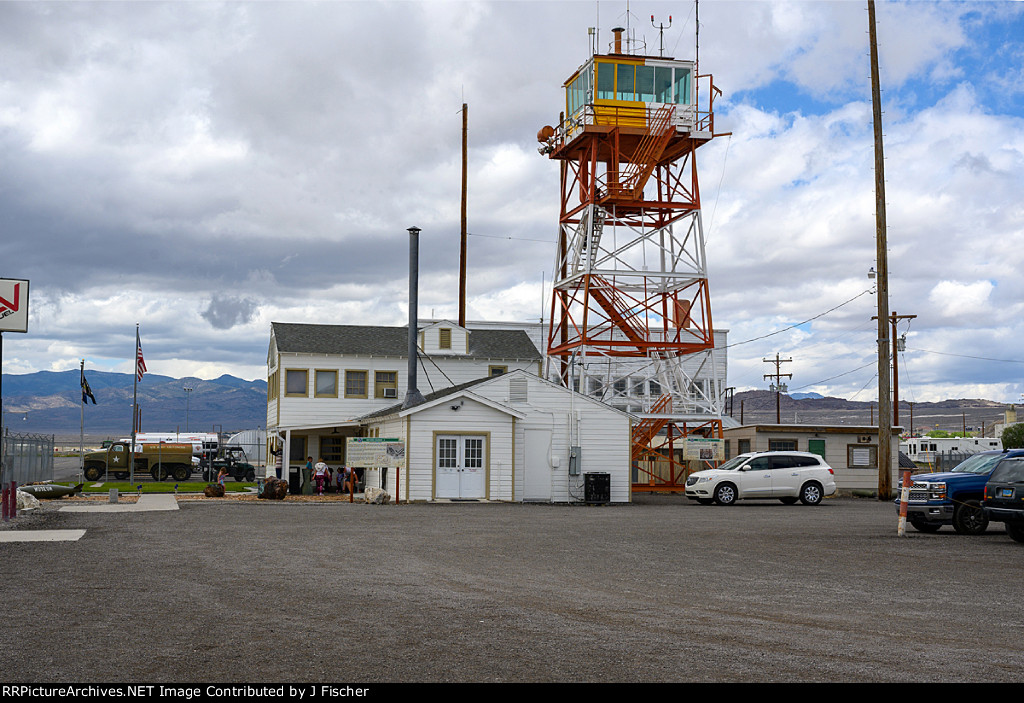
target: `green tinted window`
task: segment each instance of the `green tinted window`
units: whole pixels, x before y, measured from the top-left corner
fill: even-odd
[[[672,103],[672,67],[654,67],[654,102],[663,103]]]
[[[637,100],[647,103],[654,102],[655,92],[654,88],[655,84],[655,68],[652,66],[636,66],[636,84],[635,91]]]
[[[691,87],[690,78],[690,69],[676,67],[675,72],[675,102],[678,104],[690,104],[691,101],[690,96]]]
[[[618,100],[625,101],[634,101],[634,66],[631,64],[616,64],[617,81],[616,94]]]
[[[615,69],[615,64],[603,63],[596,64],[597,71],[597,93],[596,97],[600,99],[614,99],[615,77],[614,71]]]

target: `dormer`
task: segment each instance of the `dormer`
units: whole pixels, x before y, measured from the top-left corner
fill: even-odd
[[[469,344],[469,330],[451,321],[442,320],[419,330],[419,350],[430,355],[450,355],[459,356],[468,354]]]

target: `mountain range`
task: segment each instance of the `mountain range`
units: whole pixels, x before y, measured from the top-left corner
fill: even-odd
[[[229,375],[210,380],[195,378],[176,378],[147,373],[137,387],[142,431],[171,432],[178,430],[231,432],[264,427],[266,422],[267,385],[265,380],[248,381]],[[80,431],[82,399],[79,370],[58,372],[45,371],[20,375],[2,375],[3,422],[12,433],[35,433],[77,437]],[[95,371],[86,371],[86,378],[97,403],[89,401],[85,408],[85,434],[91,436],[125,436],[131,432],[131,411],[134,377],[130,374]],[[193,389],[186,394],[185,387]]]
[[[142,431],[169,432],[181,430],[231,432],[265,427],[266,420],[267,385],[265,380],[247,381],[227,374],[211,380],[146,374],[137,387]],[[58,372],[45,371],[21,375],[2,375],[3,420],[11,432],[53,434],[63,437],[79,436],[82,404],[78,370]],[[932,429],[982,431],[1003,420],[1008,404],[978,399],[952,399],[939,402],[900,402],[899,426],[925,431]],[[85,406],[85,434],[91,437],[122,437],[130,433],[133,375],[89,370],[86,375],[96,401]],[[877,401],[852,401],[816,394],[779,395],[779,416],[782,423],[807,424],[840,424],[870,426],[877,423]],[[726,404],[726,413],[743,424],[771,424],[776,422],[776,397],[773,392],[759,390],[738,392]]]
[[[991,437],[992,425],[1005,421],[1005,412],[1013,406],[1005,403],[980,399],[951,399],[935,402],[912,402],[900,399],[898,420],[893,422],[906,429],[922,433],[932,430],[983,432]],[[877,401],[855,401],[834,397],[824,397],[817,394],[806,394],[802,397],[779,394],[778,418],[782,423],[874,426],[878,422]],[[726,413],[743,424],[775,424],[777,417],[775,392],[763,390],[737,392],[726,404]]]

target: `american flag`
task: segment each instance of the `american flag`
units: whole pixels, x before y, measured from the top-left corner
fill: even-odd
[[[141,381],[147,369],[145,364],[141,347],[141,343],[137,330],[137,343],[136,366],[136,373],[137,381]]]

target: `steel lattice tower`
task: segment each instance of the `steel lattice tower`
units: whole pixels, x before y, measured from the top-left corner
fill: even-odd
[[[713,99],[717,92],[710,75],[695,75],[695,62],[632,55],[621,52],[621,30],[616,30],[615,49],[607,55],[595,54],[565,82],[566,108],[557,128],[545,127],[538,135],[542,152],[560,163],[560,224],[548,334],[549,376],[558,376],[582,392],[606,398],[626,394],[642,403],[633,433],[634,490],[682,489],[686,475],[679,441],[688,437],[721,437],[722,391],[718,384],[695,151],[713,138]],[[649,385],[636,394],[637,378],[650,379]],[[698,102],[701,87],[706,90],[706,106]]]

